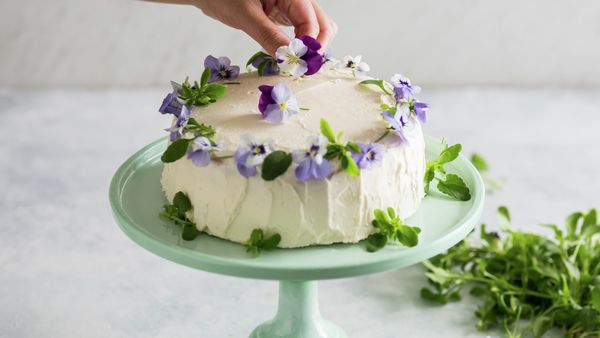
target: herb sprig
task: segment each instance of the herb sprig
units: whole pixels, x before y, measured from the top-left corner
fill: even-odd
[[[262,51],[259,51],[250,57],[246,64],[246,69],[250,69],[251,64],[252,66],[254,62],[259,62],[257,66],[257,71],[260,76],[265,76],[265,69],[278,69],[277,60],[270,55]]]
[[[260,254],[261,250],[271,250],[277,247],[281,240],[281,236],[277,233],[274,234],[266,238],[262,229],[258,228],[252,230],[250,237],[243,245],[247,248],[247,252],[252,254],[252,256],[256,257]]]
[[[399,218],[394,209],[390,207],[391,208],[387,208],[387,213],[379,208],[374,211],[374,217],[372,224],[377,232],[369,235],[366,241],[367,245],[367,250],[370,252],[378,251],[387,245],[389,241],[397,241],[401,244],[412,248],[418,244],[418,236],[421,231],[420,227],[411,226],[404,224],[403,220]]]
[[[442,140],[442,149],[437,159],[433,160],[427,162],[424,180],[425,182],[425,194],[429,193],[431,183],[434,179],[438,181],[437,187],[440,192],[455,199],[462,201],[467,201],[471,199],[470,191],[463,179],[456,174],[450,174],[446,172],[445,165],[453,161],[459,156],[462,147],[459,143],[449,147],[445,140]]]
[[[200,82],[196,81],[190,83],[188,78],[186,78],[178,92],[180,98],[185,101],[187,106],[204,106],[215,102],[220,98],[224,96],[227,88],[225,84],[216,82],[208,83],[211,76],[211,68],[205,68],[201,76]]]
[[[344,144],[340,142],[343,132],[340,132],[336,135],[327,121],[323,117],[320,121],[320,128],[321,132],[329,142],[327,148],[327,152],[324,158],[328,160],[337,159],[340,161],[341,168],[350,176],[360,176],[360,171],[357,164],[351,155],[351,153],[360,153],[361,149],[355,142],[348,142]]]
[[[481,224],[479,241],[475,243],[465,240],[446,252],[424,263],[428,270],[427,275],[431,287],[421,289],[421,297],[442,304],[461,299],[461,292],[466,286],[470,287],[470,294],[482,300],[475,314],[478,318],[477,327],[483,330],[496,327],[502,328],[507,337],[521,337],[525,335],[540,337],[552,328],[563,329],[566,337],[597,337],[600,333],[600,227],[596,210],[572,213],[566,220],[565,226],[545,225],[554,231],[554,240],[534,233],[512,230],[508,208],[500,207],[498,213],[503,230],[499,233],[487,231],[485,224]]]
[[[215,130],[213,126],[199,123],[193,118],[189,118],[187,125],[183,128],[184,134],[193,133],[193,138],[180,138],[169,144],[167,148],[161,157],[161,161],[164,163],[169,163],[174,162],[185,156],[191,144],[196,137],[206,137],[213,145],[216,144],[213,138],[215,134]]]
[[[164,205],[163,210],[159,215],[172,221],[176,224],[182,226],[182,239],[188,241],[195,239],[200,233],[195,224],[185,214],[193,208],[191,202],[186,194],[180,191],[176,193],[171,204]]]

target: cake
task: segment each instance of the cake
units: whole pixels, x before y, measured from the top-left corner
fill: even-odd
[[[193,207],[186,215],[200,231],[234,242],[245,243],[254,229],[262,229],[265,234],[280,234],[279,247],[289,248],[338,243],[355,243],[375,232],[371,223],[375,209],[393,208],[401,218],[409,217],[417,210],[424,195],[425,145],[421,126],[427,106],[413,98],[417,88],[403,77],[397,76],[389,83],[368,78],[365,73],[368,66],[358,58],[347,58],[343,61],[328,60],[319,54],[319,69],[311,73],[311,59],[307,58],[300,70],[284,66],[286,61],[271,59],[267,54],[259,53],[251,61],[259,70],[242,73],[225,58],[207,58],[203,82],[194,84],[174,85],[174,91],[166,97],[160,112],[174,113],[169,144],[186,138],[185,156],[165,161],[161,182],[167,200],[171,201],[177,192],[186,193]],[[193,89],[217,82],[226,88],[225,92],[209,98],[210,103],[195,105],[186,90]],[[291,162],[284,172],[265,175],[266,156],[276,151],[285,158],[277,163]],[[331,144],[339,144],[340,153],[326,155],[326,151]],[[295,39],[308,46],[306,54],[311,52],[311,41]],[[210,129],[206,135],[191,130]]]

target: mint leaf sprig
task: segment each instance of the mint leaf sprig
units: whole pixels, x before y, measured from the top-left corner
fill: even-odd
[[[185,101],[187,106],[204,106],[215,102],[219,99],[224,96],[227,88],[225,84],[216,82],[208,83],[211,75],[211,68],[205,68],[201,76],[200,82],[196,81],[192,83],[189,82],[189,78],[186,78],[178,92],[180,98]]]
[[[397,215],[394,209],[390,207],[391,208],[387,208],[387,213],[379,208],[374,211],[374,219],[372,220],[372,224],[377,232],[369,235],[366,241],[367,247],[367,251],[372,252],[378,251],[387,245],[389,241],[398,241],[399,243],[408,247],[415,247],[418,243],[418,236],[421,231],[422,230],[418,227],[406,225]]]
[[[247,248],[247,252],[251,254],[253,257],[257,257],[260,254],[261,250],[271,250],[277,247],[281,240],[281,236],[277,233],[274,234],[266,238],[262,229],[256,227],[251,233],[250,238],[243,244]]]
[[[461,144],[456,144],[449,147],[445,140],[442,140],[442,149],[437,159],[427,162],[424,179],[425,185],[425,194],[429,193],[431,183],[434,179],[438,181],[437,187],[440,192],[457,200],[463,201],[467,201],[471,199],[470,191],[463,179],[459,176],[455,174],[447,174],[446,172],[445,165],[455,160],[459,155],[462,148]]]
[[[197,137],[205,137],[214,145],[216,144],[213,138],[216,132],[214,128],[210,125],[198,123],[194,118],[189,118],[187,124],[183,129],[183,134],[193,133],[193,138],[180,138],[169,144],[167,148],[161,157],[161,161],[164,163],[171,163],[176,161],[183,157],[184,157],[193,141]]]
[[[321,132],[329,142],[327,148],[327,152],[324,157],[326,160],[339,159],[341,167],[349,176],[360,176],[360,171],[358,166],[351,155],[351,153],[360,153],[361,151],[360,147],[355,142],[348,142],[344,144],[340,142],[343,132],[340,132],[336,135],[333,131],[330,125],[323,117],[320,121],[320,128]]]
[[[509,210],[505,207],[499,207],[498,214],[501,226],[499,233],[488,231],[485,224],[481,224],[479,241],[472,238],[463,241],[446,252],[424,263],[427,270],[426,274],[430,287],[421,289],[421,297],[440,304],[461,300],[461,292],[466,288],[470,289],[470,294],[481,300],[476,312],[478,329],[502,328],[507,337],[541,337],[552,328],[562,330],[566,337],[598,337],[600,330],[600,225],[596,209],[592,209],[587,212],[576,212],[569,215],[562,227],[553,224],[545,226],[553,230],[555,239],[529,232],[512,230]]]
[[[172,221],[176,224],[182,226],[182,239],[188,241],[195,239],[200,233],[195,224],[185,214],[192,209],[192,205],[187,195],[179,190],[175,195],[171,204],[167,204],[163,206],[163,211],[159,215]]]

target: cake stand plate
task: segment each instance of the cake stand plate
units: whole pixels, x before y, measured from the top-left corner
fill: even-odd
[[[413,216],[404,221],[408,224],[418,226],[422,229],[417,247],[409,248],[398,245],[389,245],[375,253],[366,252],[364,243],[352,244],[339,244],[293,249],[280,249],[262,252],[259,257],[252,258],[241,245],[204,234],[192,241],[182,241],[180,228],[157,215],[167,201],[162,192],[160,178],[163,165],[159,159],[167,144],[166,137],[148,145],[129,158],[115,173],[110,186],[109,196],[114,216],[121,229],[135,242],[146,249],[166,259],[194,268],[219,274],[256,279],[280,280],[279,307],[274,319],[259,326],[250,336],[254,338],[288,337],[314,338],[348,337],[343,330],[319,315],[316,281],[321,280],[366,275],[409,266],[443,252],[467,236],[477,223],[482,212],[485,190],[481,177],[467,159],[462,156],[447,166],[450,172],[457,173],[464,179],[472,194],[472,200],[465,202],[452,200],[439,193],[434,187]],[[439,152],[439,141],[426,136],[426,158],[435,158]]]

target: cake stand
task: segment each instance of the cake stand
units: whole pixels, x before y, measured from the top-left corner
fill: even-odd
[[[375,253],[367,252],[363,243],[355,244],[340,244],[294,249],[279,249],[263,252],[259,257],[253,258],[245,252],[245,248],[239,244],[202,234],[193,241],[182,241],[181,228],[157,215],[166,201],[161,190],[160,179],[162,168],[160,157],[167,144],[166,139],[160,139],[138,151],[119,168],[112,179],[109,194],[114,217],[122,230],[135,242],[146,249],[168,260],[194,268],[219,274],[256,279],[279,280],[279,303],[277,313],[273,319],[257,327],[251,334],[251,338],[319,338],[347,337],[343,330],[320,315],[318,306],[317,281],[321,280],[366,275],[409,266],[443,252],[467,236],[479,220],[484,200],[484,187],[482,179],[469,161],[462,156],[449,165],[449,171],[461,175],[471,190],[472,198],[468,203],[451,200],[433,189],[423,201],[419,210],[405,223],[421,227],[420,242],[416,247],[408,248],[397,245],[389,245]],[[439,142],[427,136],[426,143],[427,158],[433,158],[439,153]]]

